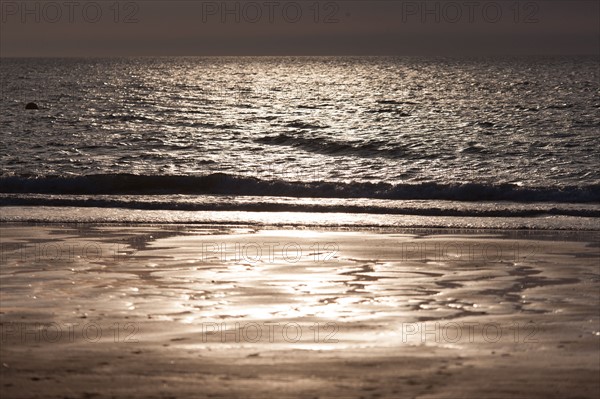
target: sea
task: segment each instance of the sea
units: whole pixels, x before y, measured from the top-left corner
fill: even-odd
[[[480,228],[598,230],[600,217],[600,73],[598,56],[564,57],[207,57],[77,58],[1,58],[0,63],[1,94],[0,145],[0,220],[4,222],[207,223],[439,227]],[[25,109],[33,101],[40,109]]]

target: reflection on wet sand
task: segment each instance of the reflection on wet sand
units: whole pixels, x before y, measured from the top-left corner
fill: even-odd
[[[586,243],[586,237],[560,242],[551,237],[530,235],[525,239],[504,234],[444,234],[440,231],[413,231],[405,233],[286,230],[259,230],[226,227],[210,228],[162,226],[130,227],[117,226],[37,227],[18,225],[8,228],[3,238],[2,305],[3,341],[3,355],[14,368],[15,357],[24,350],[30,351],[34,334],[26,328],[43,331],[50,326],[71,326],[71,334],[54,341],[91,352],[112,353],[115,342],[134,343],[133,355],[150,351],[155,362],[184,354],[218,358],[256,359],[255,365],[281,353],[307,366],[324,354],[348,361],[365,356],[377,356],[376,365],[388,362],[388,356],[444,359],[456,355],[469,357],[475,363],[496,352],[506,357],[517,356],[534,368],[543,364],[543,355],[526,355],[552,347],[545,355],[557,360],[573,352],[589,350],[599,340],[597,246]],[[76,326],[93,324],[104,333],[96,340],[78,332]],[[309,375],[307,386],[318,391],[317,381]],[[590,351],[587,360],[592,362],[597,353]],[[298,384],[292,391],[300,394],[304,389]],[[25,324],[25,334],[13,332]],[[558,374],[574,372],[570,365]],[[588,384],[586,389],[596,390],[599,384]],[[41,335],[34,345],[47,343]],[[298,358],[297,350],[309,351]],[[47,354],[54,348],[42,345]],[[297,376],[306,376],[304,367]],[[368,366],[360,366],[367,375]]]

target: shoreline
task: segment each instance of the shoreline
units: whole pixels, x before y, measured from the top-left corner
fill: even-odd
[[[188,225],[236,225],[266,227],[272,226],[283,227],[338,228],[416,228],[479,230],[552,230],[575,231],[599,231],[598,217],[591,217],[556,215],[507,217],[495,216],[439,216],[329,212],[325,213],[314,212],[266,211],[198,211],[154,210],[116,208],[29,206],[1,206],[0,223],[35,223],[39,224],[58,223],[128,224],[137,225],[167,224]]]

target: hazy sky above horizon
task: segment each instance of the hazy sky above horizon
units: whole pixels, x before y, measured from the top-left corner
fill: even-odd
[[[402,1],[398,0],[290,1],[172,1],[156,0],[134,1],[9,1],[1,0],[0,56],[101,56],[150,55],[372,55],[485,54],[598,54],[600,46],[600,2],[595,0],[493,1]]]

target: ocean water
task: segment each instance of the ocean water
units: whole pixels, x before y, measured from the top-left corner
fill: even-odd
[[[597,57],[503,58],[315,57],[209,57],[201,58],[37,59],[2,59],[0,63],[1,90],[0,149],[0,206],[80,207],[194,211],[290,211],[474,217],[548,217],[569,219],[569,227],[577,226],[577,218],[592,220],[600,216],[600,76]],[[27,102],[37,102],[40,110],[25,110]]]

